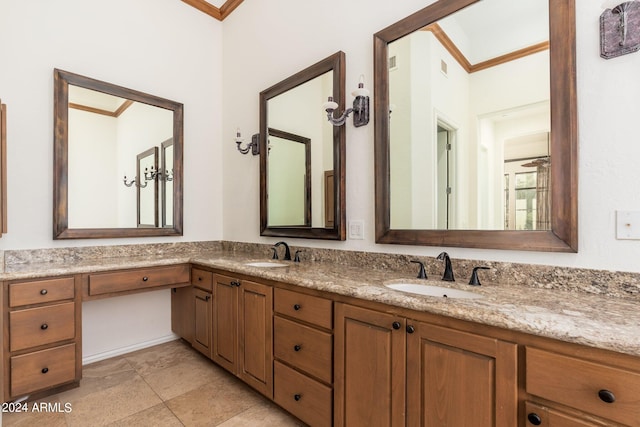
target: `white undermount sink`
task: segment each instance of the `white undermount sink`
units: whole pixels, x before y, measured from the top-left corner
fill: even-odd
[[[287,264],[272,262],[264,261],[266,262],[252,262],[244,264],[247,266],[262,268],[268,268],[285,267],[288,265]]]
[[[483,298],[483,295],[473,292],[450,288],[432,285],[425,285],[413,283],[395,283],[384,285],[387,287],[394,290],[410,293],[436,297],[449,298],[453,298],[474,299]]]

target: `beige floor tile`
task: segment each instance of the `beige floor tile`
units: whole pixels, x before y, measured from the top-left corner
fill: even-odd
[[[304,424],[281,409],[270,403],[266,403],[253,406],[241,413],[218,425],[218,427],[244,427],[249,426],[272,427],[293,427],[306,426]]]
[[[186,426],[215,426],[252,407],[265,402],[264,398],[251,390],[246,385],[241,383],[236,378],[221,378],[175,398],[165,403],[169,408],[180,420]]]
[[[163,403],[150,408],[108,425],[110,427],[182,427],[183,425],[167,407]]]
[[[121,419],[161,403],[160,399],[146,383],[143,379],[137,375],[131,379],[118,385],[89,394],[70,401],[72,405],[72,411],[66,415],[68,426],[102,426]]]
[[[57,395],[62,402],[70,402],[98,391],[110,388],[132,379],[137,374],[128,361],[122,358],[118,357],[97,362],[83,367],[82,378],[80,382],[80,387],[68,390]]]
[[[163,369],[188,361],[205,358],[195,351],[185,342],[181,340],[176,340],[171,342],[151,347],[127,354],[123,356],[140,375],[146,376]]]
[[[1,425],[7,427],[30,427],[34,426],[59,427],[65,427],[67,426],[64,412],[57,412],[64,409],[64,405],[61,405],[57,397],[54,396],[34,402],[27,402],[27,412],[19,412],[3,413]],[[40,405],[41,402],[53,404],[43,409]],[[42,409],[34,411],[34,403]]]
[[[227,374],[221,368],[215,365],[211,361],[198,357],[154,372],[148,375],[144,376],[144,379],[155,392],[165,401],[195,389],[207,383],[212,381],[215,377]]]

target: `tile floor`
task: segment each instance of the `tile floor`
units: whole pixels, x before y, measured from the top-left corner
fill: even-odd
[[[72,411],[16,413],[3,413],[2,426],[36,426],[47,427],[70,426],[216,426],[227,427],[250,426],[303,426],[300,422],[270,402],[264,397],[194,350],[187,344],[179,340],[84,366],[80,387],[48,397],[42,401],[57,404],[63,409],[69,403]],[[30,409],[34,403],[28,403]]]

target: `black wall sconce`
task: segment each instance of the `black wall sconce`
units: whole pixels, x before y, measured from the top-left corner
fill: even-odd
[[[247,154],[250,150],[253,155],[258,155],[260,151],[259,150],[259,139],[260,135],[256,134],[252,135],[251,143],[247,144],[244,148],[241,146],[244,141],[245,140],[241,137],[241,133],[239,128],[237,128],[236,136],[235,143],[236,141],[238,151],[242,154]]]
[[[601,57],[607,59],[638,51],[640,48],[640,1],[632,0],[620,4],[610,9],[606,9],[600,16],[600,37]]]
[[[357,89],[351,93],[355,97],[352,108],[347,109],[339,118],[334,118],[334,112],[338,105],[330,95],[327,102],[323,104],[323,109],[326,111],[328,120],[333,126],[342,126],[346,121],[350,113],[353,113],[353,121],[354,127],[360,127],[369,123],[369,91],[364,88],[364,77],[362,74]]]

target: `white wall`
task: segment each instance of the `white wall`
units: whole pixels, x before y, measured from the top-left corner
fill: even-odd
[[[9,232],[0,239],[0,249],[12,249],[140,243],[215,240],[222,238],[222,155],[221,151],[222,83],[222,24],[179,0],[114,0],[107,2],[88,2],[84,0],[60,0],[52,2],[25,2],[21,0],[2,0],[0,8],[0,97],[8,108],[7,128],[8,162],[8,216]],[[184,109],[184,237],[52,241],[53,110],[53,68],[58,68],[183,103]],[[115,304],[111,299],[90,302],[84,308],[83,334],[85,338],[84,357],[171,335],[168,304],[170,295],[167,290],[148,298],[125,297],[130,303]],[[105,336],[100,328],[118,321],[118,334]],[[231,146],[235,146],[231,138],[224,139]],[[95,336],[102,336],[99,341],[89,340]],[[113,185],[121,185],[122,176]],[[128,330],[126,325],[138,325]]]
[[[609,60],[599,58],[599,16],[603,10],[599,2],[577,1],[576,5],[579,127],[579,219],[579,253],[563,254],[454,248],[448,250],[453,258],[481,259],[632,271],[640,271],[640,242],[615,240],[615,209],[640,209],[640,191],[634,190],[640,180],[638,130],[635,124],[640,114],[640,105],[637,101],[640,85],[637,74],[640,64],[640,52]],[[339,50],[346,52],[347,66],[347,93],[357,85],[359,75],[364,73],[367,86],[372,86],[373,46],[371,35],[426,5],[422,0],[397,1],[373,0],[302,2],[295,0],[273,0],[268,2],[246,2],[224,21],[223,79],[225,86],[223,134],[231,139],[238,122],[243,129],[258,130],[258,93],[294,73]],[[377,245],[374,241],[373,123],[363,128],[347,127],[347,219],[364,219],[366,239],[341,242],[287,239],[290,243],[344,249],[435,255],[443,248],[388,245]],[[239,155],[232,143],[223,146],[224,160],[224,239],[253,242],[273,242],[274,239],[259,237],[259,159]]]

